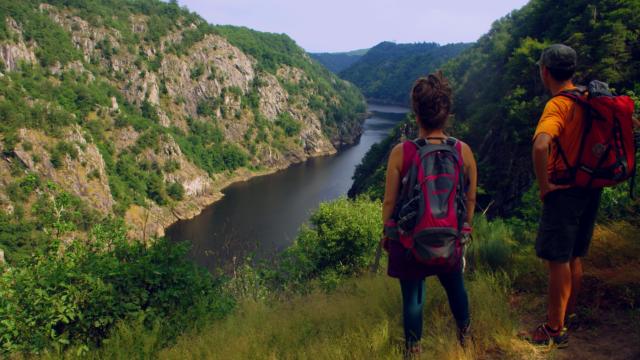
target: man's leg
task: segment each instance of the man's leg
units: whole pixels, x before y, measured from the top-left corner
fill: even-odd
[[[581,258],[577,257],[570,260],[571,278],[571,293],[566,310],[566,314],[574,314],[576,311],[577,298],[580,291],[581,290],[583,273]]]
[[[570,262],[559,262],[549,261],[549,280],[547,318],[547,325],[554,330],[561,330],[564,325],[565,312],[568,304],[572,289],[572,275]]]

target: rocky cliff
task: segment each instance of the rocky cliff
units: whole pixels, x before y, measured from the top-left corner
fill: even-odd
[[[124,1],[105,1],[82,5],[63,1],[10,3],[3,0],[0,10],[0,114],[5,118],[0,128],[0,209],[9,215],[17,207],[28,208],[36,201],[37,189],[18,204],[10,191],[27,175],[34,174],[42,181],[52,181],[64,191],[84,201],[91,210],[105,216],[115,213],[131,224],[131,235],[139,238],[162,234],[165,227],[179,219],[190,218],[221,196],[220,190],[229,183],[283,168],[312,156],[335,153],[338,147],[355,141],[359,135],[364,103],[359,92],[315,63],[286,36],[259,33],[244,29],[213,26],[172,2],[144,1],[142,5]]]

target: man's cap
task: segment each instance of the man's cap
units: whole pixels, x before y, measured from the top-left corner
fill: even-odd
[[[577,60],[577,55],[575,50],[568,46],[561,44],[554,44],[544,49],[537,64],[540,65],[544,65],[545,67],[560,70],[575,71]]]

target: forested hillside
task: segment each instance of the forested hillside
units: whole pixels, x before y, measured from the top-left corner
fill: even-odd
[[[471,45],[469,44],[450,44],[441,46],[433,43],[397,44],[390,42],[382,42],[369,50],[361,59],[348,68],[339,73],[341,77],[355,84],[360,88],[367,99],[377,102],[407,105],[409,100],[409,93],[414,81],[420,76],[433,71]]]
[[[97,220],[114,214],[125,219],[136,236],[142,238],[161,233],[162,229],[178,219],[192,216],[219,196],[219,190],[229,182],[305,160],[311,156],[333,153],[342,145],[352,143],[359,135],[365,104],[358,90],[317,64],[286,35],[262,33],[239,27],[213,26],[171,1],[88,0],[13,1],[0,0],[0,223],[0,249],[5,249],[7,259],[12,262],[21,251],[31,252],[43,234],[58,233],[63,238],[88,230]],[[54,229],[55,221],[64,223]]]
[[[479,162],[481,205],[493,204],[490,210],[491,214],[504,216],[521,215],[528,211],[522,201],[531,191],[533,173],[530,158],[532,136],[545,102],[550,97],[543,88],[536,63],[543,48],[552,43],[562,42],[575,48],[578,53],[577,83],[585,84],[592,79],[599,79],[610,83],[619,94],[640,95],[640,1],[602,1],[595,4],[590,1],[566,1],[532,0],[529,4],[495,22],[490,31],[479,39],[473,46],[442,66],[454,89],[454,115],[451,132],[471,145]],[[380,196],[387,152],[401,138],[398,131],[393,138],[373,148],[355,174],[352,195],[369,189]],[[604,193],[623,211],[628,203],[625,186]]]
[[[385,255],[376,273],[374,263],[380,239],[381,202],[387,153],[403,136],[416,137],[415,120],[409,115],[384,142],[374,145],[354,174],[353,199],[342,198],[319,205],[292,244],[268,263],[234,258],[230,274],[209,273],[186,258],[187,246],[154,237],[161,225],[199,210],[225,183],[331,151],[357,138],[364,101],[356,88],[330,74],[285,36],[261,33],[244,28],[212,26],[175,4],[152,0],[52,0],[0,1],[0,357],[59,359],[291,359],[397,359],[403,355],[401,290],[397,281],[384,276]],[[480,205],[503,218],[475,214],[472,241],[466,249],[465,283],[470,296],[472,343],[463,348],[458,343],[445,292],[434,277],[427,280],[422,359],[635,359],[640,357],[640,260],[640,200],[629,200],[625,187],[606,189],[589,256],[584,261],[585,280],[578,306],[581,328],[571,331],[569,349],[555,350],[533,346],[516,335],[541,323],[545,313],[547,270],[533,250],[540,202],[531,181],[530,137],[545,100],[535,63],[544,45],[566,41],[581,53],[578,79],[599,78],[610,81],[619,92],[640,93],[638,35],[640,7],[639,1],[532,0],[527,6],[497,21],[490,32],[456,58],[442,65],[455,87],[456,116],[451,133],[469,142],[479,155],[482,195]],[[140,230],[132,242],[131,225]],[[423,74],[433,69],[415,65]]]
[[[543,48],[559,41],[575,48],[578,54],[578,69],[575,79],[577,83],[584,84],[593,79],[599,79],[608,83],[620,94],[640,95],[640,1],[605,0],[596,2],[584,0],[572,1],[532,0],[526,6],[495,22],[491,30],[470,49],[443,67],[446,74],[452,79],[455,90],[454,106],[456,133],[468,142],[478,154],[481,186],[495,203],[494,212],[504,216],[517,213],[521,197],[532,185],[533,174],[530,158],[532,136],[548,95],[543,88],[536,63]]]
[[[358,61],[367,53],[368,49],[364,49],[360,50],[356,50],[348,52],[332,53],[310,53],[309,55],[313,58],[319,62],[331,71],[337,74],[349,67]]]

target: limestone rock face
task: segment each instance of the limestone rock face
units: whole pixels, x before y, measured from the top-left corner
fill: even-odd
[[[6,23],[7,27],[14,35],[17,39],[17,41],[12,43],[0,43],[0,59],[4,65],[5,71],[14,71],[18,70],[20,62],[32,63],[36,63],[37,61],[34,51],[35,44],[27,44],[24,39],[20,26],[11,18],[7,18]]]
[[[275,76],[268,74],[262,78],[265,84],[265,86],[259,88],[260,100],[260,110],[268,119],[273,120],[281,113],[288,109],[288,94],[284,88],[280,84]]]
[[[290,95],[291,85],[309,84],[314,81],[301,68],[283,65],[268,73],[260,67],[257,60],[220,35],[210,33],[195,40],[187,33],[197,29],[201,22],[180,17],[172,28],[161,35],[159,41],[143,40],[152,27],[149,16],[137,14],[129,16],[130,27],[127,31],[109,27],[109,22],[84,19],[81,12],[42,3],[38,10],[64,29],[81,56],[64,64],[51,64],[44,70],[51,83],[57,83],[68,72],[83,78],[89,83],[100,81],[119,92],[118,96],[110,94],[83,119],[60,131],[65,135],[55,137],[40,130],[23,128],[18,131],[19,140],[13,151],[26,170],[58,184],[67,191],[82,198],[90,206],[105,215],[113,213],[115,203],[108,179],[120,154],[135,154],[135,161],[148,163],[159,169],[165,184],[179,183],[184,190],[184,199],[161,207],[148,198],[144,206],[132,205],[123,214],[131,229],[131,237],[144,239],[163,234],[166,227],[179,219],[191,218],[222,195],[220,190],[234,181],[246,180],[258,172],[242,168],[223,173],[211,174],[196,165],[200,163],[187,148],[181,148],[192,133],[193,122],[205,123],[221,132],[224,144],[235,147],[249,157],[249,164],[264,169],[261,173],[274,171],[315,156],[335,153],[345,141],[354,141],[359,134],[359,123],[354,120],[353,139],[344,140],[343,135],[328,135],[323,129],[323,112],[310,108],[309,101],[316,88],[300,86]],[[20,71],[20,62],[37,64],[38,43],[25,41],[20,24],[7,17],[8,28],[14,35],[12,39],[0,41],[0,59],[4,65],[2,72]],[[156,115],[147,117],[166,129],[157,145],[140,151],[136,146],[147,129],[123,123],[118,117],[132,108],[149,109]],[[1,190],[12,182],[8,161],[0,161],[0,209],[12,213],[14,206]],[[95,140],[85,125],[98,122],[105,129],[100,149],[107,143],[109,149],[108,168]],[[54,167],[51,161],[51,152],[62,140],[77,150],[77,156],[64,155],[61,163]],[[283,125],[278,122],[284,116],[299,127],[294,136],[284,134]],[[40,102],[47,108],[58,106],[41,100],[26,99],[31,103]],[[140,42],[132,44],[131,35]],[[4,143],[0,133],[0,149]],[[266,127],[266,134],[258,135]]]
[[[63,159],[63,165],[56,169],[51,162],[51,157],[49,149],[54,147],[60,140],[48,136],[41,131],[29,129],[20,129],[19,134],[21,145],[16,147],[14,151],[17,157],[26,167],[29,171],[37,174],[43,178],[52,180],[71,193],[85,200],[87,204],[106,215],[112,212],[114,202],[109,185],[104,161],[96,145],[92,143],[88,143],[82,134],[79,126],[74,126],[68,130],[64,140],[75,147],[78,153],[77,159],[73,159],[67,155]],[[24,143],[32,144],[29,152],[24,149]],[[34,157],[40,158],[38,162],[34,162]]]
[[[168,98],[184,100],[183,109],[189,116],[196,116],[198,102],[210,102],[219,97],[224,88],[235,87],[239,88],[243,94],[247,92],[251,82],[255,76],[254,68],[255,61],[230,44],[223,38],[213,35],[207,35],[203,40],[194,45],[187,56],[180,56],[170,54],[164,57],[159,73],[165,78]]]

